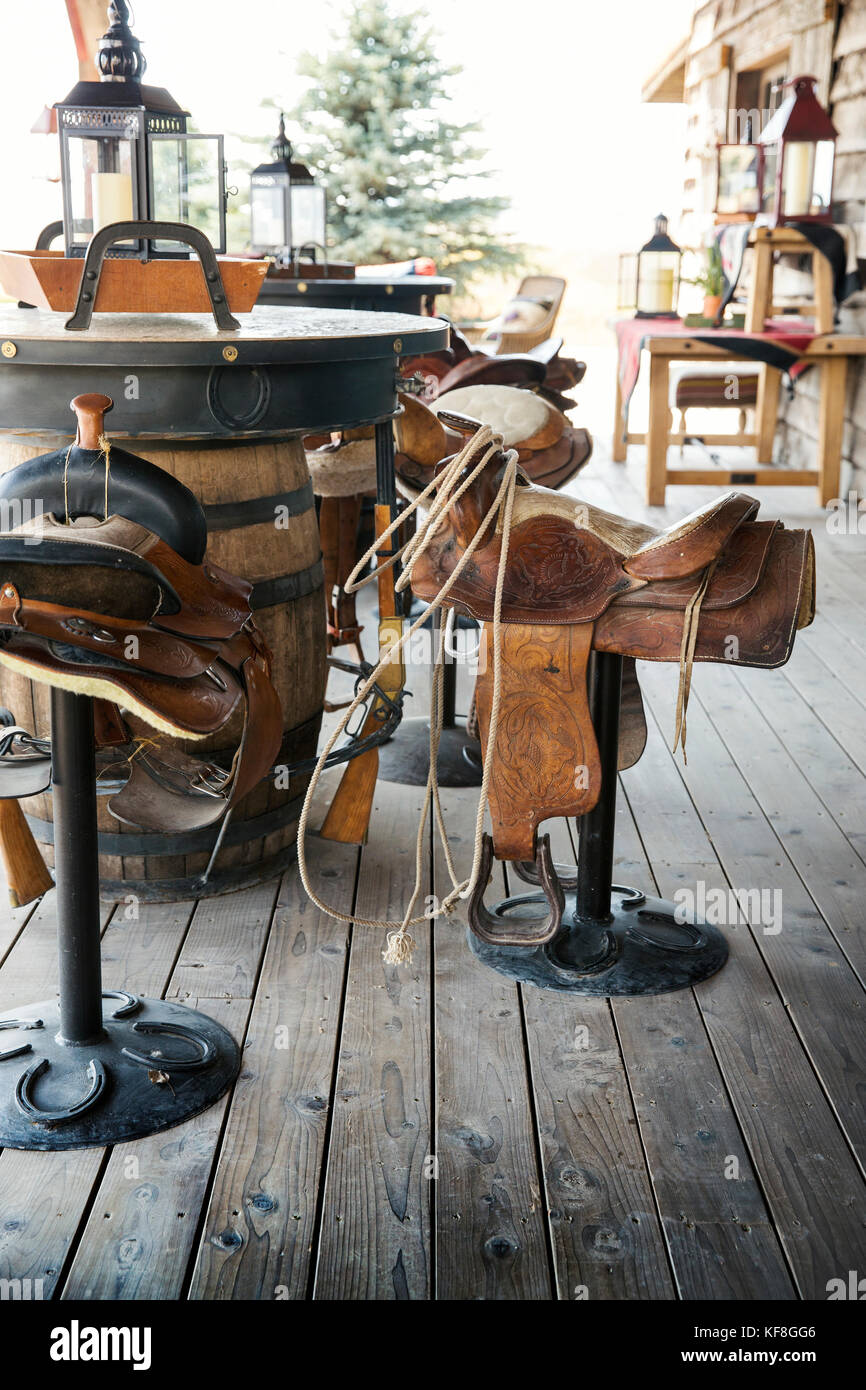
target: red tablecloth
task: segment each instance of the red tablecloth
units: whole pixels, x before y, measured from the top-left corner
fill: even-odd
[[[798,360],[817,334],[799,327],[796,332],[782,321],[771,321],[764,332],[756,334],[734,329],[688,329],[680,318],[631,318],[618,321],[615,326],[618,346],[618,372],[624,408],[628,403],[638,379],[642,349],[648,339],[656,337],[685,337],[723,349],[732,355],[766,363],[792,375],[796,374]]]

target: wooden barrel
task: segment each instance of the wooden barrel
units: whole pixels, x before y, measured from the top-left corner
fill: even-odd
[[[282,704],[285,733],[278,764],[290,764],[316,753],[325,687],[325,611],[318,527],[305,455],[299,439],[292,437],[275,442],[118,440],[118,444],[158,464],[188,486],[205,506],[209,531],[208,555],[219,565],[252,581],[255,616],[274,655],[273,679]],[[218,831],[213,827],[185,834],[151,834],[121,824],[108,812],[107,797],[99,797],[100,863],[103,896],[113,899],[133,895],[145,900],[171,901],[231,891],[269,877],[294,859],[297,824],[309,776],[265,780],[235,808],[207,884],[200,884]],[[11,709],[19,723],[44,735],[49,730],[49,690],[9,670],[0,669],[0,702]],[[32,797],[22,805],[49,864],[54,864],[51,796]],[[239,714],[213,738],[182,743],[187,751],[224,761],[231,756],[240,738],[241,718]],[[57,445],[50,441],[37,447],[10,436],[0,436],[0,473]],[[167,741],[139,721],[128,720],[135,733]]]

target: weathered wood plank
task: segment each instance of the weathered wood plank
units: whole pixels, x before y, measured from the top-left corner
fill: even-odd
[[[664,1239],[645,1162],[625,1068],[607,1000],[566,996],[526,985],[522,992],[558,1297],[562,1299],[668,1299],[675,1296]],[[574,855],[565,821],[547,822],[555,863],[574,864]],[[629,870],[618,855],[616,877]],[[510,892],[525,891],[525,886],[511,882]]]
[[[5,1012],[15,1005],[39,1002],[56,994],[58,976],[57,943],[56,893],[50,892],[42,899],[27,920],[24,930],[17,934],[0,970],[0,1007]],[[114,904],[102,904],[101,927],[103,931],[114,910]]]
[[[279,879],[273,879],[241,892],[199,902],[171,979],[170,995],[184,1000],[188,997],[251,997],[279,887]]]
[[[177,1299],[182,1296],[183,1284],[228,1101],[227,1095],[205,1112],[167,1132],[113,1148],[62,1291],[62,1299],[105,1300]],[[190,1008],[200,1008],[228,1028],[239,1041],[244,1036],[250,1005],[248,999],[185,999]]]
[[[792,1019],[827,1091],[839,1119],[861,1159],[866,1158],[866,1120],[861,1101],[866,1089],[866,1068],[862,1052],[851,1047],[850,1018],[857,1018],[866,1005],[863,990],[751,794],[749,788],[704,712],[695,700],[689,763],[681,772],[699,814],[711,833],[713,846],[735,890],[766,892],[766,912],[756,903],[751,911],[743,901],[743,915],[751,918],[753,938],[776,983]],[[657,701],[655,687],[648,694],[657,711],[666,704],[664,695]]]
[[[30,904],[24,907],[14,908],[8,905],[5,893],[0,891],[0,958],[0,967],[33,914],[39,909],[39,902]],[[2,983],[0,983],[0,1008],[3,1007]]]
[[[736,671],[738,681],[778,731],[783,744],[852,847],[866,861],[866,732],[863,707],[840,683],[819,658],[814,643],[781,671],[753,672],[742,668]],[[847,754],[853,751],[856,760]]]
[[[776,731],[753,704],[748,706],[748,718],[743,717],[744,702],[742,688],[732,671],[718,665],[712,671],[712,692],[706,703],[712,721],[734,760],[747,771],[750,789],[840,946],[861,980],[866,980],[866,916],[863,911],[864,870],[862,861],[814,795],[800,768],[786,751]],[[699,672],[695,687],[702,692],[710,690]]]
[[[382,928],[354,926],[336,1076],[333,1119],[328,1154],[314,1290],[315,1299],[366,1301],[421,1300],[431,1297],[430,1232],[433,1187],[430,1058],[430,931],[426,923],[410,929],[416,944],[411,965],[388,966],[382,960],[386,932]],[[401,921],[414,879],[415,832],[425,789],[378,783],[368,841],[363,851],[355,910],[358,917]],[[429,856],[425,856],[424,895],[430,891]]]
[[[547,1300],[552,1294],[550,1262],[543,1208],[543,1186],[538,1164],[518,987],[478,963],[465,942],[465,915],[437,922],[435,933],[437,1140],[436,1224],[437,1298],[444,1300]],[[474,838],[474,814],[478,791],[443,791],[442,798],[459,870],[468,874]],[[434,858],[434,889],[441,897],[450,885],[439,855]],[[503,877],[498,873],[489,895],[502,891]]]
[[[721,1065],[729,1093],[787,1257],[802,1297],[825,1297],[825,1284],[837,1269],[863,1263],[863,1179],[749,932],[740,925],[726,928],[734,949],[725,968],[696,991],[711,1043]],[[678,887],[697,888],[701,873],[684,873],[673,865],[657,808],[661,801],[694,838],[707,837],[657,729],[651,728],[645,758],[623,778],[662,892],[671,897]],[[697,744],[700,727],[699,710],[689,720]],[[706,880],[708,887],[725,886],[720,876]],[[751,837],[753,817],[746,817]]]
[[[90,1197],[105,1160],[104,1149],[49,1153],[31,1153],[6,1149],[0,1156],[0,1276],[43,1278],[45,1297],[50,1297],[58,1285]],[[129,930],[131,923],[111,920],[103,939],[106,946],[105,987],[127,988],[151,995],[161,994],[186,929],[189,913],[184,905],[142,904],[135,932]],[[55,991],[57,978],[56,925],[52,895],[48,895],[17,943],[0,972],[0,994],[5,995],[8,979],[11,1002],[36,1002]],[[113,905],[103,906],[104,919],[112,915]]]
[[[347,945],[347,927],[320,913],[308,900],[294,871],[283,880],[249,1025],[241,1073],[235,1088],[192,1277],[191,1299],[303,1299],[309,1282],[311,1245],[314,1237],[321,1166],[329,1116]],[[356,848],[310,839],[311,878],[317,891],[336,904],[351,902],[358,856]]]
[[[689,1299],[786,1298],[793,1296],[790,1277],[718,1062],[709,1043],[694,992],[681,991],[674,994],[612,1001],[613,1014],[629,1077],[631,1090],[680,1297]],[[664,859],[652,858],[652,873],[644,855],[644,813],[635,821],[623,795],[617,817],[618,854],[627,858],[617,863],[617,882],[672,893],[671,883],[684,884],[698,878],[721,879],[711,848],[659,784],[655,768],[648,777],[655,790],[652,806],[645,808],[655,824],[659,806],[665,806],[666,824],[657,827],[657,844]],[[731,1159],[737,1160],[735,1181],[725,1175],[732,1170]],[[733,940],[732,951],[736,954],[740,942]]]

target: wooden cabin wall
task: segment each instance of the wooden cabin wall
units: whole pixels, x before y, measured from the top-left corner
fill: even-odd
[[[735,72],[762,64],[787,50],[789,74],[810,73],[818,78],[818,96],[828,106],[839,133],[834,193],[841,221],[854,227],[861,267],[866,269],[866,0],[713,0],[697,9],[693,21],[685,73],[685,99],[690,111],[690,137],[685,175],[681,232],[684,245],[699,245],[714,221],[718,116],[714,126],[711,114],[725,112],[735,103]],[[793,401],[783,401],[776,456],[795,467],[813,464],[818,430],[819,371],[815,368],[799,380]],[[843,454],[855,467],[855,487],[866,490],[866,362],[856,358],[850,365]],[[866,292],[860,292],[841,310],[840,331],[866,335]]]

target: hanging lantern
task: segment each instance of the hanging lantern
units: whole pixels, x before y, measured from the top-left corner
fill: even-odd
[[[815,95],[816,77],[800,76],[785,85],[793,90],[775,113],[759,137],[763,153],[761,214],[771,227],[798,221],[831,222],[834,161],[837,132],[828,114]]]
[[[681,250],[668,235],[668,219],[661,213],[656,219],[654,234],[637,254],[628,253],[620,257],[618,309],[635,309],[637,317],[675,317],[680,282]]]
[[[82,257],[93,234],[110,223],[135,220],[188,223],[203,231],[218,252],[225,252],[225,193],[223,136],[187,134],[187,115],[166,90],[141,84],[146,65],[139,42],[130,29],[126,0],[112,0],[108,7],[109,28],[99,41],[95,60],[101,80],[79,82],[56,108],[60,144],[64,231],[67,257]],[[175,243],[146,242],[140,239],[121,242],[112,249],[111,255],[182,258],[189,254]]]
[[[294,160],[292,144],[287,138],[284,117],[281,113],[278,134],[271,147],[272,161],[258,166],[252,171],[250,183],[251,247],[254,254],[274,257],[280,264],[287,264],[304,252],[311,253],[314,261],[317,249],[325,255],[326,217],[326,195],[324,187],[316,183],[309,169],[303,164]]]

